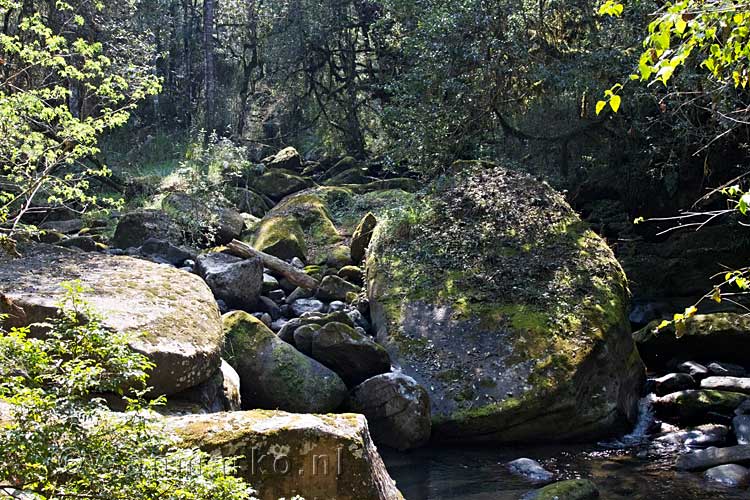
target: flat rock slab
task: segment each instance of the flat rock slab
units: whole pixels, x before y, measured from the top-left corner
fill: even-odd
[[[736,446],[721,448],[712,447],[704,450],[698,450],[687,453],[679,457],[675,465],[677,469],[686,470],[705,470],[716,466],[735,463],[741,464],[750,462],[750,445],[736,445]]]
[[[293,414],[276,411],[255,410],[251,411],[190,416],[166,419],[166,428],[180,437],[184,446],[195,446],[209,453],[238,458],[239,474],[257,490],[259,499],[268,500],[298,496],[310,499],[363,500],[396,500],[403,499],[370,438],[365,416],[352,414],[325,415]]]
[[[171,395],[197,385],[211,377],[220,367],[220,354],[223,338],[221,319],[211,291],[199,277],[171,267],[133,258],[82,252],[45,245],[39,245],[29,249],[21,259],[0,258],[0,293],[4,294],[24,310],[27,324],[40,322],[56,314],[58,304],[64,295],[63,282],[79,281],[86,290],[82,297],[102,316],[103,325],[111,330],[132,335],[131,348],[149,357],[156,365],[148,382],[158,394]]]
[[[712,376],[701,381],[701,388],[708,389],[743,393],[750,394],[750,378],[726,376]]]

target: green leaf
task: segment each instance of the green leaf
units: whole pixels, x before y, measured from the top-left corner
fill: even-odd
[[[599,115],[604,108],[607,104],[607,102],[605,101],[601,101],[601,100],[596,103],[596,115]]]

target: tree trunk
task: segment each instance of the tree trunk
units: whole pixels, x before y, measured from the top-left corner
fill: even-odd
[[[204,38],[204,72],[205,94],[205,112],[206,138],[215,130],[215,112],[216,90],[215,59],[214,32],[214,23],[216,0],[204,0],[203,8]]]

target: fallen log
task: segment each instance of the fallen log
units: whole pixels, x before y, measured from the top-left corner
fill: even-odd
[[[255,249],[251,246],[238,240],[233,240],[225,246],[230,254],[243,258],[252,258],[257,257],[261,259],[264,266],[282,275],[294,285],[307,289],[314,290],[318,288],[319,282],[311,276],[278,258]]]

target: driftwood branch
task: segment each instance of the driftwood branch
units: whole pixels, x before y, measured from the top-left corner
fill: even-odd
[[[261,259],[264,266],[279,273],[289,280],[293,284],[303,288],[312,290],[317,289],[319,285],[318,281],[311,276],[278,258],[255,249],[251,246],[238,240],[232,240],[227,246],[228,252],[242,258],[250,258],[257,257]]]

